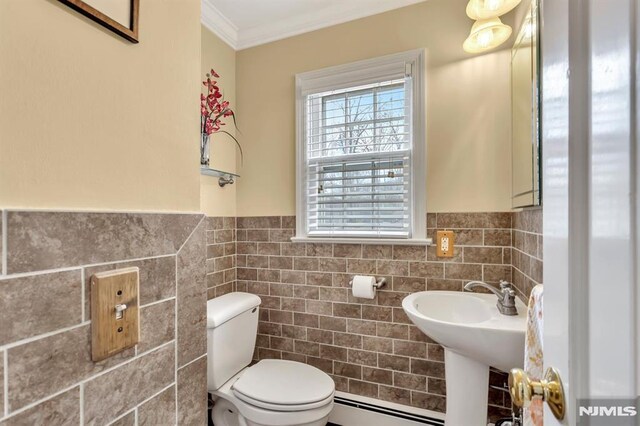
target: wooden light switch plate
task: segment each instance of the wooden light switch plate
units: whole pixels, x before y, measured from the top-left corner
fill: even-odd
[[[91,276],[91,317],[92,339],[92,361],[99,361],[114,355],[137,344],[139,340],[139,268],[134,267],[98,273]]]
[[[454,231],[437,231],[436,246],[436,252],[437,257],[448,258],[453,257],[454,253]]]

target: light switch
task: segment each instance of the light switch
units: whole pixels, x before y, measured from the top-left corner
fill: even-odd
[[[91,276],[91,317],[92,339],[92,361],[99,361],[114,355],[137,344],[139,340],[139,268],[134,267],[98,273]]]
[[[436,251],[437,257],[441,257],[448,258],[453,257],[454,253],[454,231],[438,231],[437,234],[436,243],[437,247]]]

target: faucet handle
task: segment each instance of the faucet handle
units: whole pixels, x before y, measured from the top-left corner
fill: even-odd
[[[515,307],[515,300],[516,294],[515,290],[512,289],[504,286],[503,291],[503,295],[501,301],[503,307]]]
[[[512,288],[512,284],[507,281],[503,280],[500,280],[500,289],[504,290],[505,289],[510,289]]]

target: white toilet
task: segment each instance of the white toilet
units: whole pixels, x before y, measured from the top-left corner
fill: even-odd
[[[333,380],[326,374],[317,368],[298,362],[282,360],[263,360],[250,367],[256,341],[260,298],[252,294],[238,292],[229,294],[207,301],[208,390],[214,395],[213,419],[215,426],[325,426],[332,408],[335,386]]]

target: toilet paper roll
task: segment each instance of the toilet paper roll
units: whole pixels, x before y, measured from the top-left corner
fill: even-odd
[[[357,275],[353,278],[352,287],[352,292],[354,297],[370,299],[374,298],[377,290],[375,286],[376,282],[376,278],[371,276],[363,276]]]

